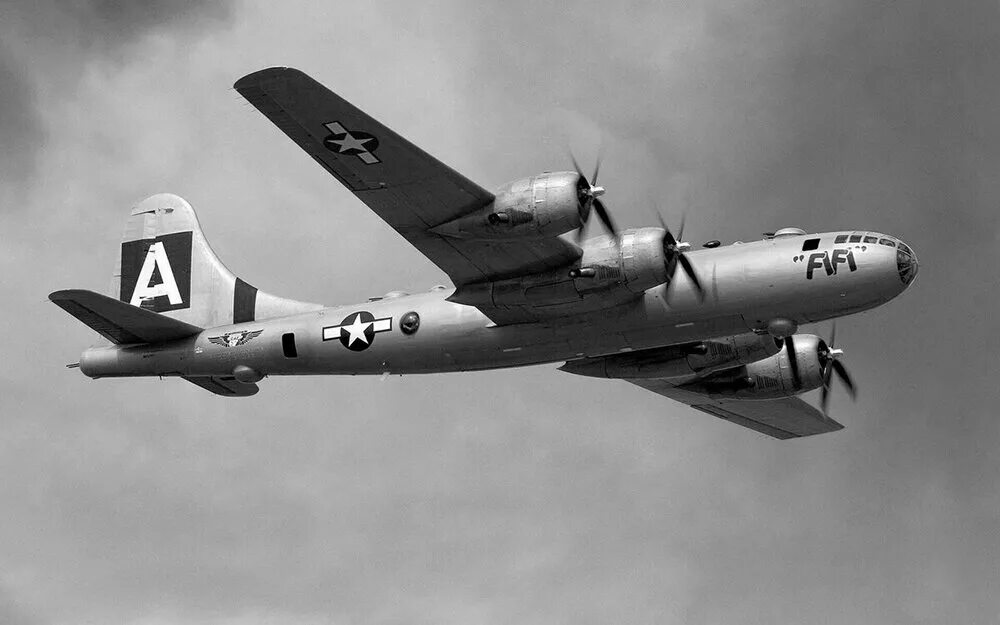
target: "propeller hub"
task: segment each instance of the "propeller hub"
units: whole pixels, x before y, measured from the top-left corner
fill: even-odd
[[[690,249],[690,245],[678,240],[683,236],[684,222],[683,216],[676,239],[667,226],[661,214],[657,210],[656,215],[659,219],[663,231],[662,240],[662,246],[664,258],[667,289],[672,282],[674,274],[679,264],[696,291],[700,300],[704,302],[705,292],[690,261],[684,253]]]
[[[578,176],[576,184],[579,209],[580,224],[577,230],[577,240],[581,242],[584,229],[591,216],[592,211],[610,234],[617,244],[618,234],[606,206],[599,198],[605,194],[605,188],[596,184],[600,166],[600,157],[596,164],[593,175],[590,180],[586,178],[572,154],[570,154],[576,172]]]

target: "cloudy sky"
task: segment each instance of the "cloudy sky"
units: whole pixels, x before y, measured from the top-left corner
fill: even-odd
[[[691,623],[831,624],[994,623],[1000,618],[1000,432],[996,326],[1000,180],[1000,7],[994,2],[721,0],[543,5],[535,2],[163,3],[161,8],[94,0],[15,2],[0,0],[0,225],[6,355],[0,368],[0,622],[16,625],[124,623],[129,625]],[[654,202],[674,221],[686,207],[690,239],[733,241],[792,224],[812,231],[864,227],[899,235],[916,249],[922,264],[915,286],[883,308],[841,321],[837,335],[862,392],[856,404],[835,393],[832,411],[849,428],[836,434],[782,444],[621,383],[572,377],[547,366],[515,371],[394,378],[267,379],[251,400],[225,400],[178,380],[92,380],[65,368],[96,335],[45,299],[56,288],[107,289],[126,212],[145,195],[170,190],[191,200],[216,251],[236,273],[268,292],[324,303],[347,303],[398,288],[423,290],[447,279],[230,89],[235,78],[273,64],[301,68],[486,187],[568,165],[567,148],[589,163],[603,145],[606,198],[621,226],[646,225]]]

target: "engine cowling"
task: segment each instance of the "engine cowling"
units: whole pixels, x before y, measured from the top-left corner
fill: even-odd
[[[785,346],[774,355],[735,369],[725,370],[683,385],[684,390],[714,396],[721,396],[742,399],[773,399],[791,396],[818,388],[823,385],[823,355],[829,351],[824,341],[815,335],[795,334],[794,342],[800,382],[796,384]]]
[[[538,312],[540,316],[560,316],[604,309],[612,305],[630,300],[648,289],[665,283],[667,279],[662,242],[662,228],[643,228],[624,232],[617,243],[610,236],[594,237],[584,242],[583,255],[574,265],[543,272],[489,282],[463,285],[449,300],[473,306],[512,307],[529,307]]]
[[[496,240],[520,238],[525,239],[554,237],[579,228],[583,222],[579,193],[582,182],[579,174],[575,172],[552,172],[514,181],[500,187],[495,193],[495,200],[485,207],[470,214],[434,227],[431,231],[442,236],[455,238]]]

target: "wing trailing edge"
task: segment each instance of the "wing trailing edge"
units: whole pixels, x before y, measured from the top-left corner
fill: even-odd
[[[647,379],[622,378],[626,381],[660,395],[688,405],[695,409],[771,437],[779,439],[801,438],[840,430],[845,427],[796,396],[776,399],[758,400],[735,399],[715,397],[690,392],[676,386],[666,379],[659,378]]]
[[[234,376],[182,376],[183,379],[215,394],[226,397],[248,397],[256,394],[259,390],[258,384],[252,383],[245,383],[237,381]]]

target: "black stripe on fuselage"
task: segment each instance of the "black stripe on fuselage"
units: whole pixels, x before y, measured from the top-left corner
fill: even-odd
[[[258,289],[250,285],[237,277],[235,284],[233,306],[233,323],[239,323],[243,322],[254,321],[255,317],[255,306],[257,293]]]

